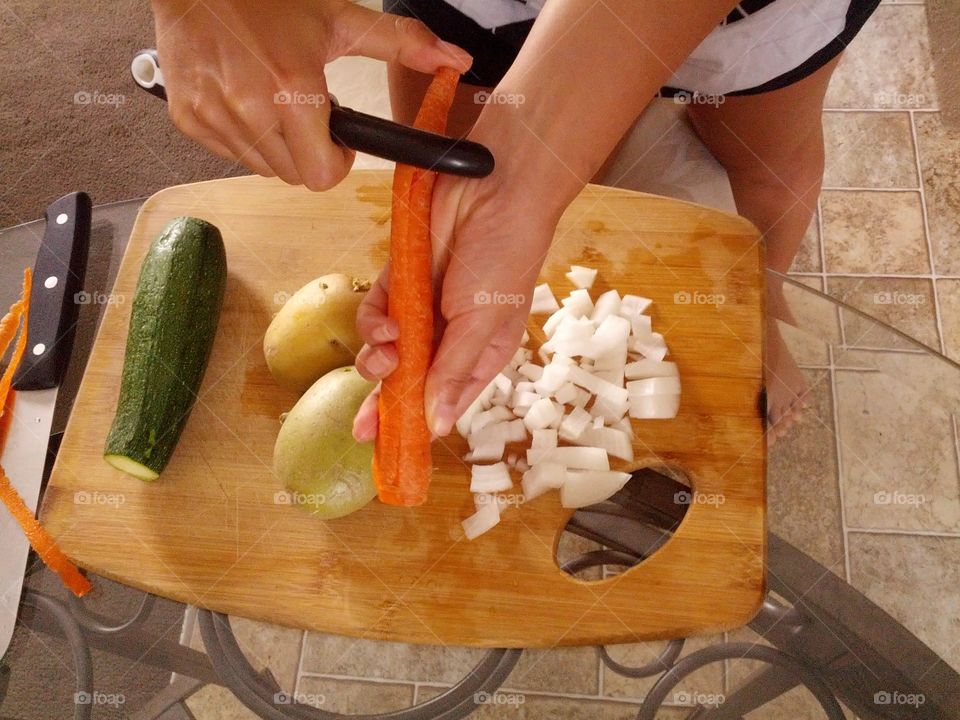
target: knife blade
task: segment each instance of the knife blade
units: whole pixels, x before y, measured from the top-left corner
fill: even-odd
[[[32,511],[36,512],[44,471],[58,389],[70,357],[86,267],[90,237],[92,206],[89,195],[76,191],[59,199],[47,207],[45,232],[33,270],[33,285],[29,306],[29,323],[26,350],[13,381],[14,398],[12,420],[0,460],[12,484]],[[16,521],[4,508],[0,508],[0,602],[0,656],[7,650],[14,629],[29,549],[29,544]]]
[[[475,178],[488,176],[495,168],[495,158],[487,147],[479,143],[427,132],[341,106],[331,94],[331,109],[329,123],[331,138],[337,144],[387,160],[443,173]],[[157,53],[155,49],[143,49],[136,53],[131,63],[131,75],[138,86],[161,100],[168,100]]]

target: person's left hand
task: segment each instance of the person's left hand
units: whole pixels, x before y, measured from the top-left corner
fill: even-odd
[[[446,176],[438,177],[432,208],[435,284],[439,297],[438,330],[441,337],[426,379],[425,408],[428,425],[435,437],[446,436],[462,413],[488,383],[506,365],[521,342],[537,277],[555,230],[557,216],[528,205],[530,194],[517,192],[509,183],[500,182],[496,173],[480,181]],[[355,360],[358,370],[366,379],[379,380],[390,374],[398,364],[395,342],[399,330],[395,321],[387,316],[388,271],[386,267],[357,311],[358,330],[366,343]],[[377,392],[368,396],[354,420],[354,437],[360,442],[374,439],[377,429]]]

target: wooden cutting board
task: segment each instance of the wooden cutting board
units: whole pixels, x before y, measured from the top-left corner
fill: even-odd
[[[218,611],[318,631],[420,643],[527,647],[624,642],[711,632],[744,624],[758,608],[765,590],[765,446],[759,400],[761,391],[763,260],[756,230],[741,218],[679,201],[590,185],[567,210],[541,277],[560,295],[572,289],[564,274],[573,262],[600,268],[595,293],[610,288],[652,297],[654,329],[663,332],[681,372],[684,393],[677,419],[635,422],[637,466],[674,465],[688,474],[698,495],[673,539],[638,567],[606,580],[587,582],[563,574],[554,560],[555,545],[569,515],[553,493],[506,512],[499,526],[473,542],[465,540],[459,523],[473,511],[464,441],[454,436],[434,445],[435,474],[427,505],[407,510],[372,503],[352,516],[326,523],[274,498],[281,489],[270,468],[279,415],[298,399],[272,383],[260,349],[264,330],[284,298],[314,277],[335,271],[372,278],[387,258],[391,173],[384,171],[355,172],[333,190],[318,194],[252,176],[169,188],[149,198],[139,213],[43,502],[42,519],[69,556],[91,571],[159,595]],[[145,483],[121,474],[102,461],[102,448],[116,405],[131,303],[142,257],[165,224],[176,215],[200,216],[221,228],[227,250],[229,277],[223,315],[202,390],[171,463],[157,483]]]

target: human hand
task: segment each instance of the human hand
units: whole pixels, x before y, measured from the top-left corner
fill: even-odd
[[[379,13],[345,0],[289,0],[281,4],[248,0],[214,3],[195,3],[190,0],[153,0],[158,55],[161,61],[171,118],[181,131],[220,156],[242,163],[256,173],[315,190],[329,189],[344,177],[353,163],[354,152],[332,142],[328,128],[330,107],[323,65],[343,55],[361,55],[394,62],[430,75],[444,65],[466,72],[472,61],[467,52],[440,40],[416,19]]]
[[[456,420],[490,380],[505,366],[519,345],[526,325],[533,289],[555,229],[557,218],[525,208],[526,199],[493,177],[478,181],[442,175],[437,181],[432,208],[432,223],[435,284],[439,297],[437,320],[439,341],[425,384],[425,408],[428,425],[435,436],[447,436]],[[372,381],[384,378],[395,369],[398,359],[394,342],[399,334],[396,322],[387,316],[388,271],[386,267],[358,309],[357,327],[365,343],[355,362],[361,374]],[[354,437],[359,441],[371,441],[377,433],[377,392],[368,396],[354,420]]]

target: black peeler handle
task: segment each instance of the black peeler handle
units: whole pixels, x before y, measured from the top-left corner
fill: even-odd
[[[493,155],[488,148],[481,144],[427,132],[371,115],[340,106],[331,95],[330,133],[334,142],[352,149],[395,162],[444,173],[474,178],[487,176],[493,171],[495,163]],[[144,49],[136,53],[131,63],[131,73],[136,84],[149,93],[163,100],[167,99],[156,50]]]

